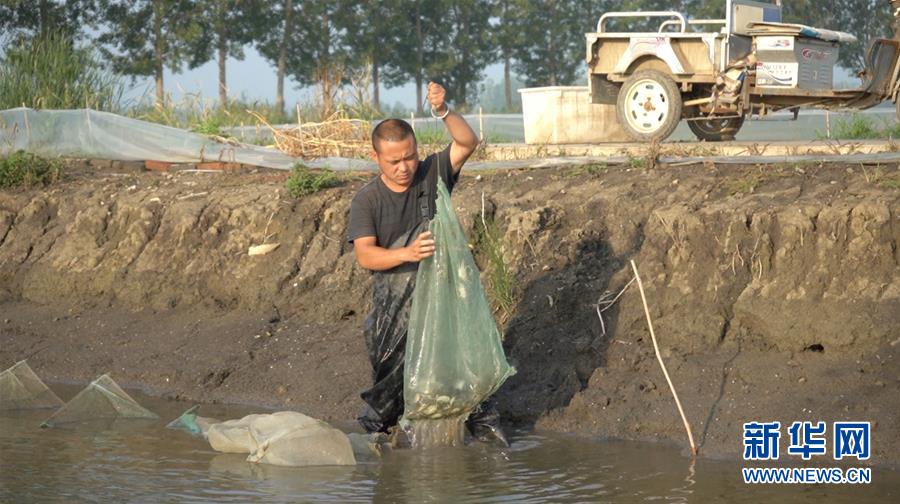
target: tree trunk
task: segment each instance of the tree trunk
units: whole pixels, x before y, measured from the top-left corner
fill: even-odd
[[[332,113],[334,106],[332,92],[332,82],[334,70],[330,52],[331,41],[330,22],[328,13],[324,13],[322,21],[323,23],[323,32],[325,35],[325,41],[323,54],[320,63],[322,70],[320,71],[322,87],[323,113],[323,120],[329,117]]]
[[[284,5],[284,11],[285,20],[284,31],[280,48],[277,66],[277,86],[275,107],[280,113],[285,114],[284,85],[284,76],[285,72],[287,47],[292,34],[292,0],[285,0]]]
[[[50,6],[48,0],[41,0],[39,4],[39,19],[40,27],[39,27],[41,35],[46,35],[50,30]]]
[[[894,31],[894,40],[900,40],[900,0],[891,0],[891,11],[895,18],[893,27]]]
[[[163,107],[165,103],[165,97],[163,77],[163,64],[164,42],[162,30],[162,23],[163,7],[159,1],[155,1],[153,5],[154,41],[154,69],[156,88],[156,104]]]
[[[372,67],[373,91],[373,105],[376,111],[380,111],[380,92],[379,63],[377,54],[373,54]]]
[[[227,37],[224,23],[219,22],[217,29],[218,61],[219,102],[222,108],[227,108],[227,92],[226,69],[227,47]]]
[[[415,78],[416,82],[416,115],[423,115],[424,111],[422,106],[423,98],[422,88],[424,59],[423,50],[424,44],[421,19],[421,1],[416,1],[416,25],[417,47],[417,57],[416,74]]]
[[[511,78],[511,59],[508,53],[508,49],[505,49],[506,54],[504,56],[504,89],[506,104],[506,111],[509,112],[513,110]]]

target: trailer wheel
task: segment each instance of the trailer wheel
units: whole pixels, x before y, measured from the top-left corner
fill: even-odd
[[[744,117],[736,117],[734,118],[699,120],[691,120],[687,121],[689,127],[698,139],[702,141],[725,141],[734,140],[736,134],[740,129],[744,121]]]
[[[682,98],[676,83],[665,73],[655,70],[640,70],[631,75],[623,84],[618,94],[616,110],[619,123],[634,140],[644,142],[656,140],[661,141],[671,135],[681,119],[682,113]]]

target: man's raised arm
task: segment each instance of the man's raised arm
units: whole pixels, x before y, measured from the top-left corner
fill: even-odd
[[[453,141],[450,150],[450,159],[454,175],[458,174],[464,164],[478,146],[479,141],[477,136],[462,116],[449,109],[445,102],[446,90],[440,85],[429,81],[427,98],[431,105],[433,114],[439,117],[443,116],[444,123]]]

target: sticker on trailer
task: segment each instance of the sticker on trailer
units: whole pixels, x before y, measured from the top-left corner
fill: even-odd
[[[756,86],[787,87],[796,87],[798,79],[798,63],[765,63],[759,62],[756,67],[757,75],[756,80]]]
[[[770,36],[768,37],[757,37],[756,42],[757,50],[794,50],[794,37],[774,37]]]
[[[821,61],[826,59],[831,56],[831,51],[825,51],[809,48],[805,48],[801,50],[801,56],[806,60],[810,60]]]

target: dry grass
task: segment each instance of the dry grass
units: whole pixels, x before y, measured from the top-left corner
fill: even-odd
[[[275,139],[275,147],[289,155],[309,159],[333,156],[341,157],[362,158],[366,157],[371,149],[371,122],[364,120],[351,118],[344,112],[337,112],[320,122],[307,122],[288,129],[275,128],[260,114],[247,110],[259,121],[271,130]]]

